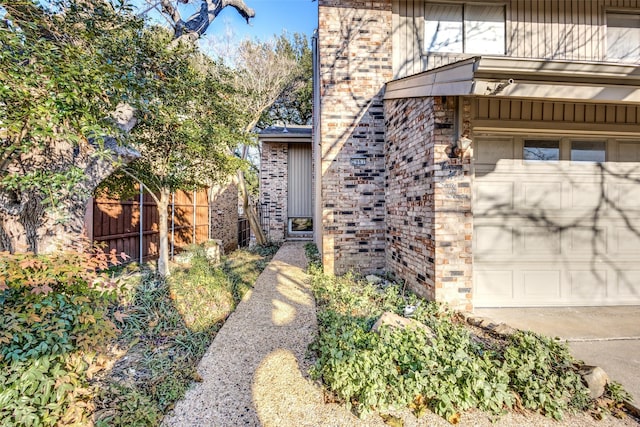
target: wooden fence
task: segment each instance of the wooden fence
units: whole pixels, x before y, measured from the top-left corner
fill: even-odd
[[[143,262],[157,257],[159,249],[159,214],[156,203],[149,194],[143,193],[136,197],[125,201],[106,198],[95,198],[88,208],[86,221],[87,233],[93,241],[104,242],[108,250],[115,249],[117,253],[124,252],[134,261]],[[206,189],[196,192],[187,192],[179,191],[173,194],[169,209],[169,242],[171,255],[192,243],[203,243],[209,239],[210,220],[209,203]]]

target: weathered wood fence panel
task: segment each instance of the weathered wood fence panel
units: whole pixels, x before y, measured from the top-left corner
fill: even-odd
[[[88,210],[87,229],[90,239],[104,243],[107,250],[115,249],[117,253],[124,252],[134,261],[145,261],[157,258],[159,247],[159,213],[153,197],[146,193],[124,201],[102,197],[94,199],[92,209]],[[187,192],[179,191],[173,194],[168,213],[169,217],[168,229],[171,255],[193,243],[203,243],[209,239],[210,220],[207,190],[202,190],[197,192]]]

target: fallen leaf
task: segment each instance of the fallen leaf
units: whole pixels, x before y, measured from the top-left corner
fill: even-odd
[[[128,316],[129,317],[126,313],[119,311],[115,311],[113,315],[114,318],[121,323],[124,323],[124,318],[125,320]]]
[[[453,415],[449,416],[448,420],[451,424],[455,425],[459,424],[460,420],[460,414],[458,413],[454,413]]]
[[[392,427],[404,427],[404,420],[398,417],[396,417],[390,414],[380,414],[381,417],[385,423],[386,424]]]

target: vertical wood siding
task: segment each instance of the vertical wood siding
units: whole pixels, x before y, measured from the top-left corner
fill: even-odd
[[[543,121],[548,122],[553,121],[566,123],[614,125],[627,124],[634,125],[640,123],[640,107],[633,105],[622,105],[558,102],[497,98],[479,97],[472,100],[475,120],[495,120],[506,121],[510,120],[523,121]]]
[[[111,199],[107,197],[96,198],[93,202],[93,240],[104,243],[106,252],[114,248],[117,253],[125,252],[133,261],[138,261],[140,257],[140,206],[138,196],[128,200]],[[173,242],[177,251],[193,243],[202,243],[208,241],[209,211],[208,194],[203,190],[196,193],[195,201],[193,192],[185,192],[179,191],[175,193],[175,212],[173,216],[174,224]],[[157,258],[159,247],[159,213],[155,202],[150,195],[144,193],[143,200],[142,234],[143,238],[142,248],[143,252],[142,259],[147,260]],[[169,205],[169,237],[171,245],[172,218],[171,211],[171,205]]]
[[[313,217],[312,202],[312,163],[311,148],[310,144],[290,144],[288,152],[289,153],[288,170],[288,217]]]
[[[506,55],[510,57],[583,61],[605,61],[605,12],[609,9],[631,10],[640,8],[640,0],[506,0]],[[424,46],[424,0],[395,0],[393,4],[393,64],[394,78],[406,76],[461,60],[474,55],[466,54],[426,54]],[[463,3],[471,3],[475,0],[467,0]]]

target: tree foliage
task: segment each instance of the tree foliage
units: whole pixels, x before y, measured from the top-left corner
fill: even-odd
[[[272,105],[263,112],[258,127],[264,128],[275,123],[303,125],[311,125],[312,115],[312,79],[313,75],[312,60],[312,52],[308,38],[303,34],[295,33],[289,38],[285,33],[275,39],[275,50],[277,54],[295,62],[296,66],[292,70],[292,76],[289,82],[283,89]]]
[[[60,243],[47,242],[47,237],[67,236],[67,243],[82,232],[85,203],[100,182],[118,168],[141,156],[141,160],[123,171],[135,174],[152,191],[201,186],[239,167],[229,154],[239,138],[237,116],[227,87],[216,78],[227,71],[211,72],[215,64],[200,54],[193,43],[183,43],[179,35],[192,32],[188,19],[179,32],[153,27],[132,14],[124,0],[53,0],[40,5],[31,0],[0,1],[4,14],[0,24],[0,172],[0,248],[12,252],[54,250]],[[135,118],[127,123],[129,135],[115,124],[121,118],[116,113],[122,105],[136,107]],[[240,7],[240,2],[220,1],[216,7]]]
[[[123,55],[116,46],[126,45],[139,34],[142,22],[129,14],[120,12],[109,3],[98,0],[72,0],[47,2],[48,8],[27,0],[0,1],[6,12],[0,22],[0,147],[0,248],[8,251],[43,250],[43,240],[60,232],[70,231],[80,232],[83,204],[97,184],[120,163],[128,161],[136,156],[135,152],[120,148],[125,139],[109,116],[118,103],[135,89],[137,83],[118,65]]]
[[[137,80],[145,83],[135,104],[139,121],[131,133],[131,144],[141,153],[141,157],[114,174],[104,185],[111,189],[124,187],[117,183],[141,181],[155,199],[160,213],[160,255],[158,272],[168,276],[168,237],[165,223],[170,193],[179,189],[188,190],[204,187],[224,180],[242,166],[242,162],[232,154],[237,144],[245,139],[241,124],[241,114],[234,105],[231,89],[219,76],[228,72],[209,58],[200,54],[192,44],[171,45],[172,35],[161,27],[147,28],[138,47],[138,57],[146,59],[134,67]]]

